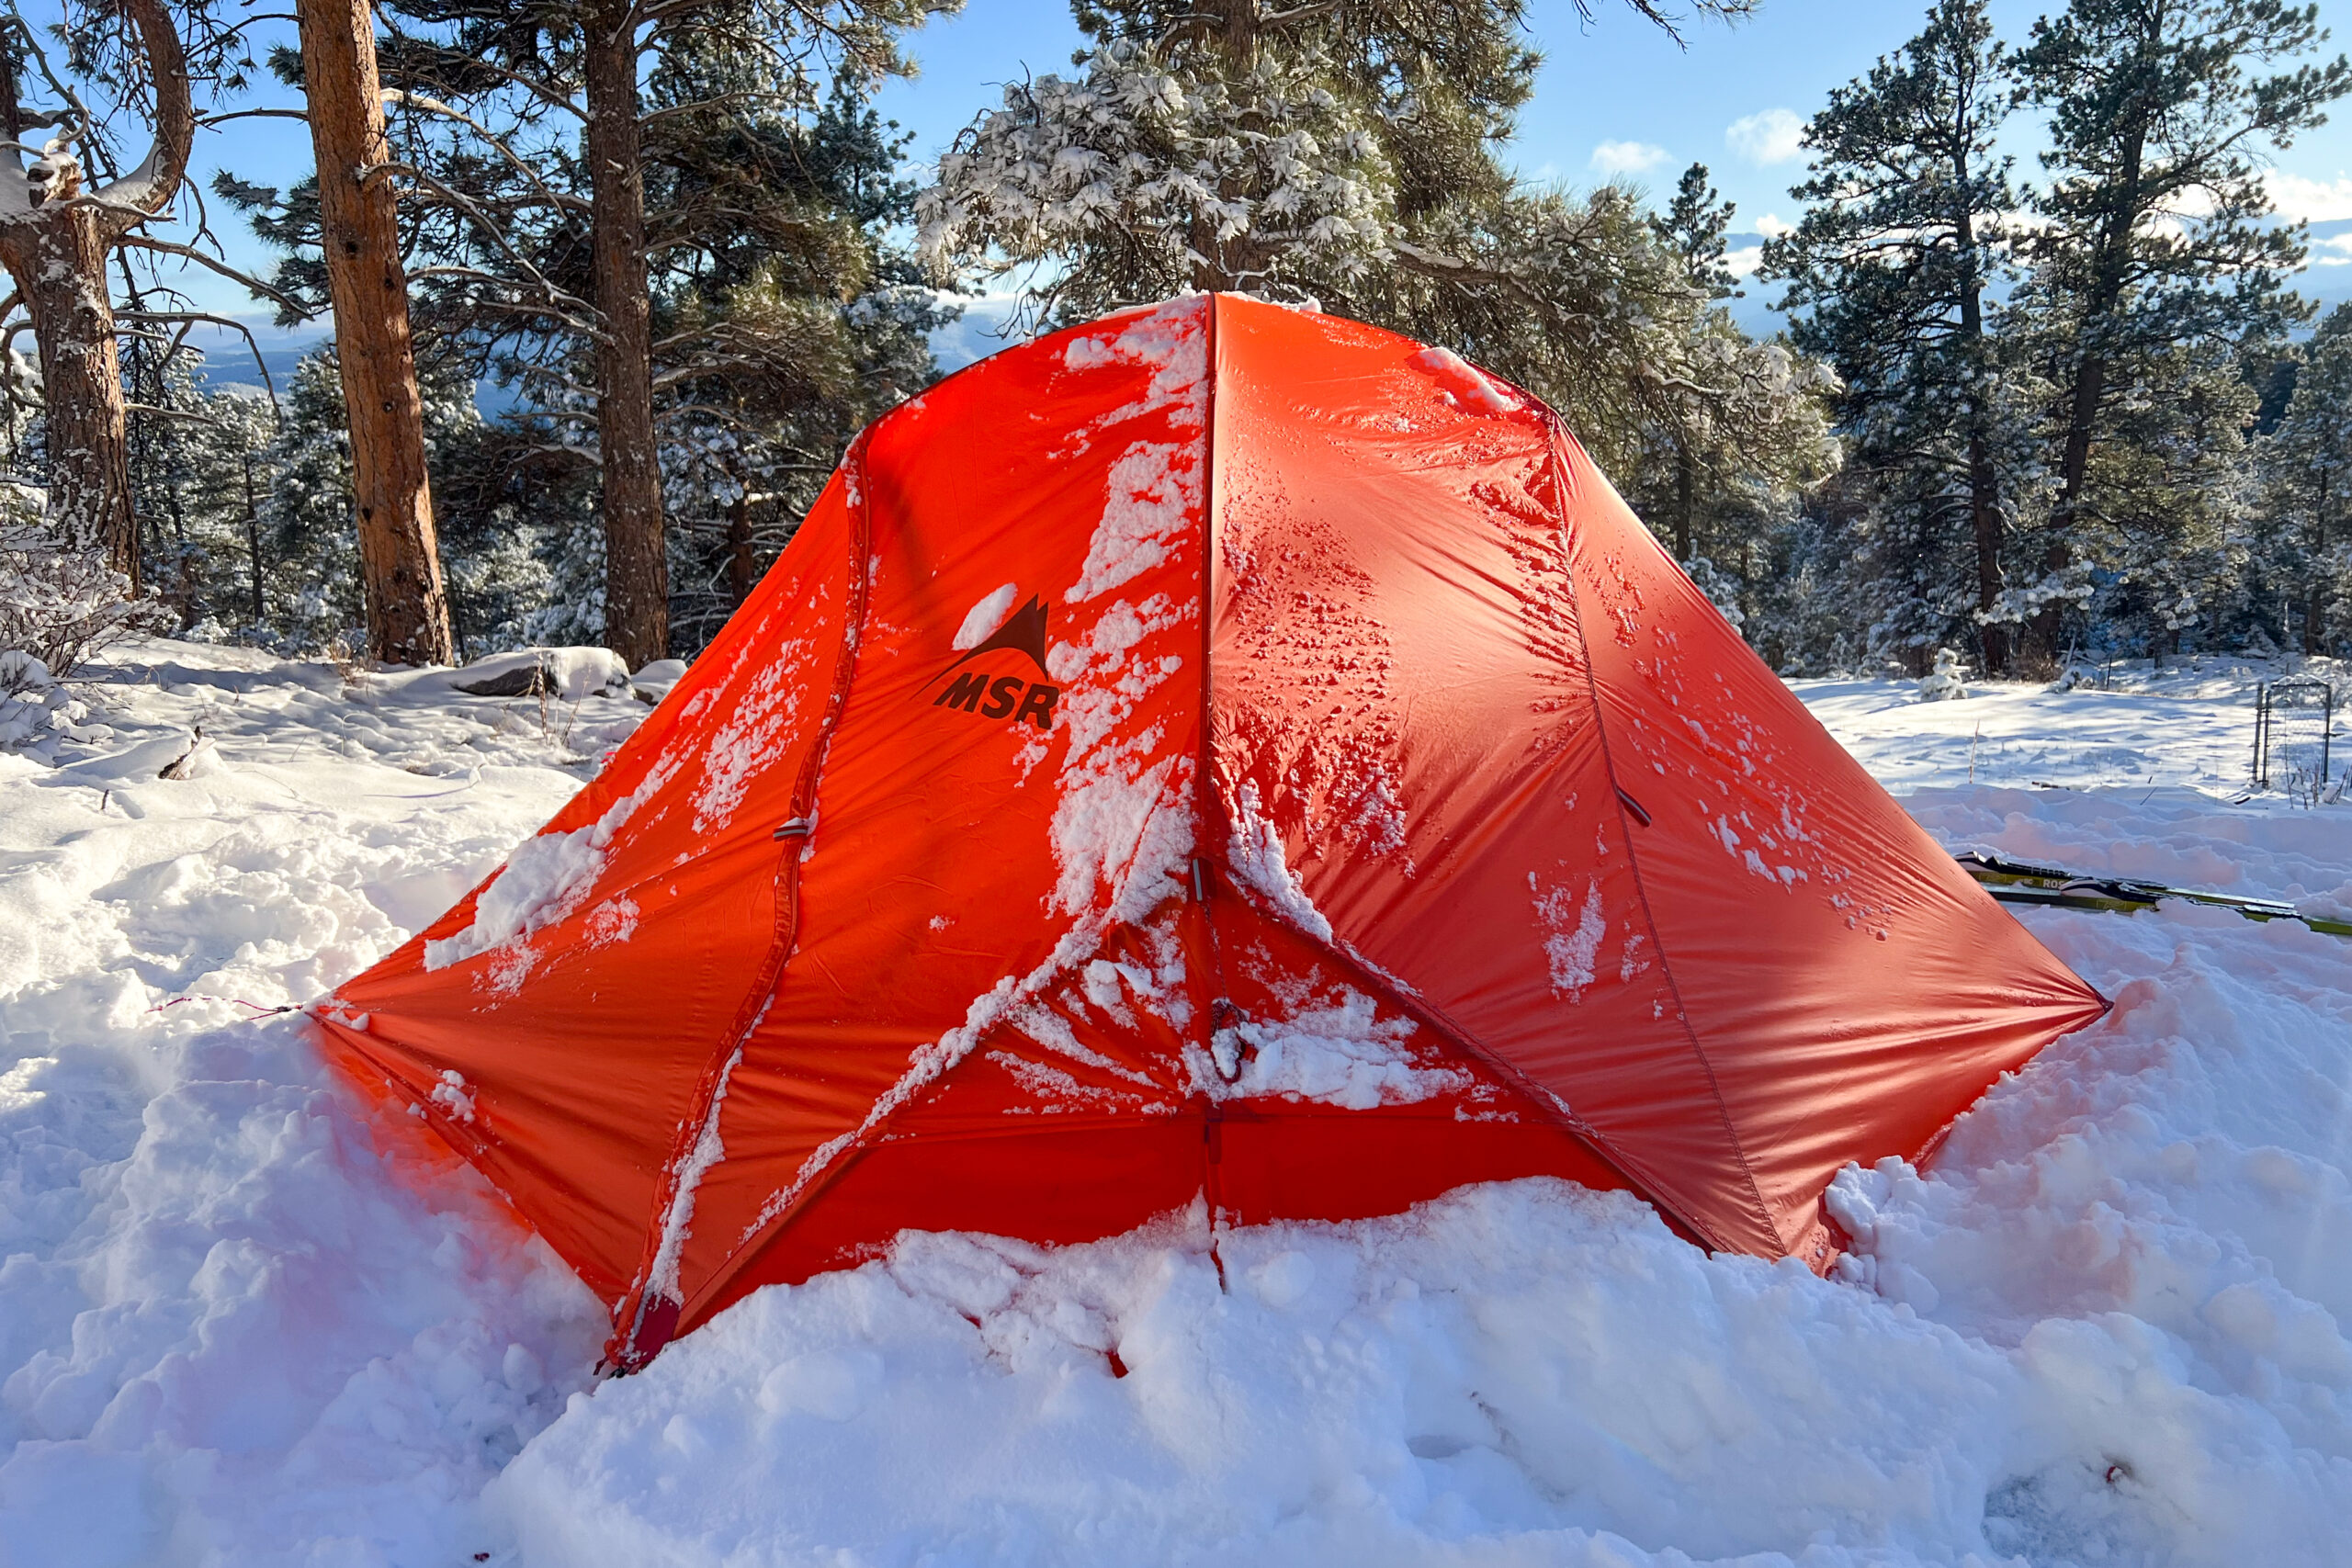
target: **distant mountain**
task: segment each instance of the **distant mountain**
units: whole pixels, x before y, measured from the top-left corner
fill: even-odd
[[[245,321],[254,340],[250,346],[242,333],[210,323],[198,323],[190,329],[187,342],[205,355],[200,377],[209,384],[263,386],[265,366],[269,382],[283,396],[298,362],[331,340],[331,327],[322,322],[291,329],[278,328],[266,319]],[[254,351],[257,346],[261,364],[257,367]]]

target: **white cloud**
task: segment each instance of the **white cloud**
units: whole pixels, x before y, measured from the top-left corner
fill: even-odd
[[[1657,167],[1667,162],[1670,155],[1664,147],[1631,141],[1606,141],[1598,145],[1590,155],[1590,167],[1605,175],[1643,173]]]
[[[2314,252],[2335,254],[2314,254],[2312,258],[2312,265],[2335,266],[2352,265],[2352,232],[2327,237],[2314,242]]]
[[[1738,155],[1755,164],[1767,165],[1792,162],[1801,155],[1800,141],[1806,122],[1791,109],[1776,107],[1739,118],[1725,129],[1725,142]]]
[[[2281,217],[2320,223],[2352,219],[2352,178],[2340,175],[2333,181],[2316,180],[2274,169],[2266,178],[2266,186]]]
[[[1753,231],[1768,239],[1783,237],[1795,232],[1795,225],[1783,220],[1776,214],[1768,212],[1756,219],[1752,226]]]
[[[1723,259],[1724,265],[1736,277],[1746,278],[1753,275],[1760,265],[1762,246],[1747,246],[1727,250]]]

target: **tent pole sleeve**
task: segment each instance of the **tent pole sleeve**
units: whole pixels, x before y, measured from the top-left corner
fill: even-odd
[[[791,800],[792,820],[810,824],[810,832],[779,836],[775,929],[770,949],[730,1025],[706,1066],[693,1100],[702,1114],[682,1122],[662,1179],[631,1288],[615,1311],[616,1332],[605,1351],[605,1361],[625,1371],[642,1367],[676,1331],[687,1294],[681,1281],[676,1299],[652,1291],[653,1274],[689,1157],[725,1089],[727,1076],[771,1003],[797,938],[799,920],[799,867],[813,834],[822,765],[850,696],[869,602],[872,530],[865,462],[868,437],[862,432],[842,461],[848,488],[850,548],[846,564],[849,606],[823,718],[797,780]]]

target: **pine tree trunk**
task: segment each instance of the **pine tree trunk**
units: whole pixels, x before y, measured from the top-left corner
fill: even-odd
[[[454,647],[424,457],[422,415],[392,186],[382,177],[362,180],[362,171],[390,159],[368,0],[297,0],[310,127],[315,151],[325,267],[335,322],[335,345],[351,443],[355,504],[370,657],[381,662],[415,665],[452,662]]]
[[[247,536],[251,574],[251,608],[254,626],[260,626],[266,617],[264,587],[264,565],[252,456],[247,455],[243,460],[244,502],[243,521]]]
[[[2329,499],[2329,474],[2324,467],[2319,473],[2318,502],[2314,510],[2312,548],[2312,569],[2308,582],[2302,651],[2307,659],[2321,656],[2325,650],[2324,587],[2327,510]]]
[[[2084,501],[2089,458],[2106,388],[2107,360],[2097,338],[2122,299],[2133,231],[2140,215],[2140,186],[2147,129],[2143,123],[2132,130],[2114,186],[2116,203],[2101,227],[2087,295],[2076,330],[2086,340],[2068,397],[2065,434],[2061,457],[2060,493],[2052,517],[2053,536],[2045,557],[2045,568],[2052,575],[2064,570],[2072,561],[2071,536]],[[2063,633],[2063,607],[2055,600],[2031,624],[2035,651],[2054,662]]]
[[[1996,480],[1979,420],[1969,439],[1970,499],[1972,525],[1977,558],[1979,611],[1990,612],[1998,599],[2002,585],[2001,550],[2003,530],[1996,492]],[[1986,620],[1979,627],[1983,671],[1989,676],[2007,672],[2009,660],[2008,638],[2003,626]]]
[[[661,483],[652,414],[650,308],[648,283],[635,31],[630,6],[618,0],[592,0],[582,7],[584,76],[588,111],[586,139],[593,194],[591,259],[594,295],[605,335],[597,346],[598,420],[603,511],[606,547],[605,643],[634,668],[668,656],[668,590]]]
[[[739,495],[729,507],[727,536],[729,590],[733,604],[738,607],[744,604],[756,585],[758,578],[751,518],[752,502],[748,491]]]
[[[50,476],[48,512],[62,539],[74,548],[103,548],[109,564],[138,590],[141,583],[139,544],[130,500],[126,409],[111,301],[105,271],[112,243],[93,209],[61,206],[40,209],[9,225],[0,254],[25,300],[33,326],[42,368],[45,440]]]
[[[2095,429],[2104,395],[2106,363],[2097,352],[2085,353],[2068,400],[2068,419],[2061,463],[2061,491],[2052,516],[2053,536],[2045,554],[2044,570],[2054,576],[2072,561],[2071,535],[2082,502]],[[2054,601],[2030,622],[2035,651],[2053,661],[2060,651],[2064,612],[2060,603]]]
[[[1677,502],[1675,553],[1678,560],[1687,567],[1691,558],[1694,541],[1694,462],[1687,447],[1678,446]]]
[[[1244,71],[1255,64],[1261,22],[1255,0],[1212,0],[1212,5],[1200,8],[1214,17],[1220,49],[1234,66]]]
[[[1960,294],[1962,335],[1969,348],[1968,446],[1969,492],[1972,532],[1977,557],[1978,611],[1989,613],[1998,599],[2003,583],[2002,563],[2003,525],[1998,502],[1997,478],[1991,460],[1981,378],[1985,338],[1983,316],[1981,275],[1970,194],[1973,188],[1966,156],[1974,141],[1971,126],[1963,120],[1953,131],[1954,235],[1967,268]],[[2008,637],[2004,628],[1987,620],[1979,623],[1981,668],[1987,676],[2006,673],[2009,663]]]
[[[58,160],[51,186],[33,190],[11,153],[0,176],[14,182],[11,206],[0,226],[0,259],[17,285],[31,320],[42,364],[45,439],[50,475],[49,513],[62,539],[79,547],[98,547],[136,592],[141,585],[138,532],[130,498],[126,404],[106,267],[111,250],[141,212],[159,212],[172,198],[184,177],[196,126],[186,58],[174,17],[163,0],[123,0],[123,9],[138,35],[153,95],[153,146],[132,175],[106,188],[103,207],[71,200],[84,192],[78,162]],[[21,125],[13,75],[3,81],[8,123]]]

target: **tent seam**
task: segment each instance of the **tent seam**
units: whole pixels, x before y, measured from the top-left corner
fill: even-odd
[[[1215,698],[1213,653],[1216,525],[1220,500],[1215,457],[1222,368],[1218,332],[1223,296],[1214,291],[1207,296],[1206,393],[1203,424],[1203,479],[1198,583],[1201,632],[1201,667],[1198,683],[1199,754],[1196,762],[1194,866],[1207,865],[1220,838],[1229,842],[1230,827],[1220,836],[1211,827],[1220,820],[1214,777],[1215,739],[1212,721]],[[1211,967],[1197,1012],[1200,1050],[1214,1065],[1217,1007],[1229,1001],[1224,957],[1215,916],[1206,897],[1209,890],[1204,876],[1195,888],[1203,941]],[[1201,1195],[1208,1221],[1213,1258],[1217,1257],[1216,1241],[1223,1193],[1219,1138],[1220,1101],[1203,1089],[1195,1097],[1202,1102]],[[1226,1282],[1221,1257],[1216,1263],[1220,1287]]]
[[[612,1361],[645,1353],[635,1342],[644,1324],[654,1269],[688,1158],[711,1122],[732,1066],[776,997],[801,923],[800,862],[807,847],[806,840],[782,840],[775,931],[767,956],[697,1083],[695,1100],[702,1113],[682,1122],[663,1172],[641,1257],[622,1307],[629,1321],[626,1329],[616,1329]],[[846,618],[827,712],[795,784],[790,807],[796,817],[812,815],[824,763],[854,685],[870,597],[871,524],[865,461],[869,434],[861,432],[842,462],[853,477],[849,580],[852,612]],[[682,1309],[685,1292],[681,1280],[678,1291]],[[732,1260],[732,1250],[719,1264]]]
[[[680,1321],[715,1299],[821,1197],[855,1168],[878,1142],[899,1112],[894,1111],[870,1127],[820,1168],[791,1203],[736,1243],[691,1297],[681,1303]],[[909,1105],[933,1099],[947,1089],[964,1065],[1012,1025],[1009,1016],[991,1023],[976,1037],[966,1055],[943,1071],[919,1100],[909,1100]]]
[[[1648,896],[1636,840],[1625,804],[1626,793],[1618,776],[1590,649],[1569,539],[1567,493],[1555,498],[1574,635],[1580,653],[1604,770],[1610,784],[1642,913],[1657,953],[1659,965],[1676,1003],[1678,1019],[1702,1068],[1738,1167],[1758,1206],[1758,1217],[1785,1254],[1789,1245],[1765,1200],[1721,1089],[1719,1077],[1692,1022]],[[1565,481],[1564,491],[1573,492],[1576,470],[1559,444],[1565,433],[1555,412],[1547,418],[1547,444],[1553,462]],[[1708,1235],[1713,1228],[1692,1223],[1693,1229]]]

